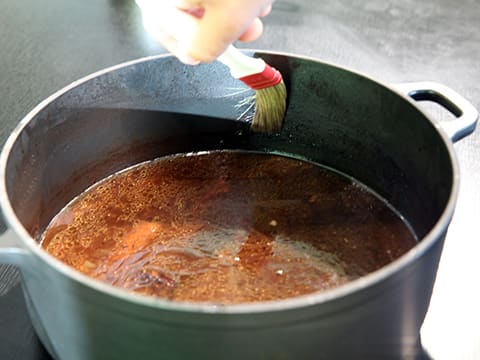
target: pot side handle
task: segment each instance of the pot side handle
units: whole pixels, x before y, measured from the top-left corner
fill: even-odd
[[[24,265],[30,253],[19,245],[19,241],[17,235],[10,229],[8,228],[1,233],[0,234],[0,264],[10,264],[20,266]]]
[[[442,122],[441,126],[453,142],[456,142],[472,133],[475,129],[479,115],[477,110],[469,101],[452,89],[444,85],[434,82],[412,82],[408,83],[393,84],[393,87],[416,101],[432,101],[442,106],[455,116],[457,119],[446,122]]]

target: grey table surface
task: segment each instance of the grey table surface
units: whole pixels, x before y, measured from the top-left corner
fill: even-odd
[[[480,0],[426,0],[422,1],[362,0],[278,0],[271,15],[265,19],[265,36],[247,47],[295,53],[314,57],[362,72],[386,83],[426,80],[433,80],[452,87],[480,108]],[[132,0],[85,0],[81,1],[41,0],[0,0],[0,138],[1,144],[22,117],[35,105],[50,94],[82,76],[111,65],[165,51],[144,33],[138,12]],[[480,359],[480,283],[477,278],[480,273],[479,249],[480,214],[480,130],[455,145],[461,169],[462,182],[456,213],[449,229],[429,310],[421,332],[423,346],[431,358],[438,359]],[[17,270],[9,266],[0,266],[0,359],[50,359],[33,332],[23,303]],[[434,106],[425,106],[426,111],[442,121],[448,121],[449,114]]]

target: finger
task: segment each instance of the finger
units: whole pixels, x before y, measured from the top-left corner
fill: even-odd
[[[259,16],[260,17],[264,17],[266,16],[271,12],[272,8],[272,4],[268,4],[267,6],[263,8]]]
[[[195,8],[202,8],[202,0],[155,0],[158,1],[169,2],[171,6],[173,6],[183,10],[189,10]]]
[[[175,55],[183,62],[187,64],[198,64],[198,60],[188,55],[188,48],[198,25],[198,20],[190,15],[180,10],[173,7],[163,7],[160,6],[155,8],[149,7],[143,7],[142,10],[144,26],[149,33],[166,48]]]
[[[262,35],[263,31],[263,25],[262,21],[258,18],[256,18],[250,26],[239,38],[239,40],[245,42],[249,42],[253,41],[257,39]]]
[[[207,62],[215,60],[220,54],[224,52],[227,47],[241,36],[257,16],[257,14],[250,13],[248,9],[245,9],[240,5],[236,7],[231,7],[213,6],[205,9],[204,17],[199,21],[199,25],[191,43],[189,54],[192,57]],[[230,20],[235,18],[235,21]]]

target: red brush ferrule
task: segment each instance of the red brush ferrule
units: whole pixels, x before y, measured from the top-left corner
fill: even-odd
[[[254,74],[239,78],[239,80],[243,81],[246,85],[255,90],[258,90],[277,85],[282,81],[282,76],[280,72],[267,64],[264,69],[261,73]]]

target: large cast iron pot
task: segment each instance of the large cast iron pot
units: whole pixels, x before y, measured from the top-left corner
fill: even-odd
[[[249,133],[247,122],[235,120],[243,110],[234,106],[247,94],[238,91],[243,87],[230,77],[226,68],[218,63],[189,67],[168,56],[141,59],[102,71],[76,82],[45,100],[24,118],[6,142],[0,161],[0,200],[3,213],[10,230],[0,238],[0,262],[20,266],[25,297],[33,324],[40,338],[53,357],[59,359],[307,359],[366,358],[385,355],[400,356],[414,352],[418,343],[419,331],[428,306],[444,237],[453,214],[459,186],[458,164],[451,143],[473,131],[478,114],[468,102],[446,87],[430,83],[405,84],[397,88],[384,85],[351,71],[310,59],[281,54],[261,53],[263,57],[284,73],[289,93],[289,105],[282,134],[269,136]],[[334,168],[363,182],[389,201],[409,222],[419,239],[418,245],[396,261],[369,275],[330,291],[274,302],[228,306],[175,303],[128,293],[88,278],[56,260],[37,246],[39,235],[52,218],[67,202],[96,181],[134,163],[172,153],[219,148],[251,149],[261,151],[293,154]],[[422,112],[412,99],[436,101],[454,114],[456,119],[441,125]]]

